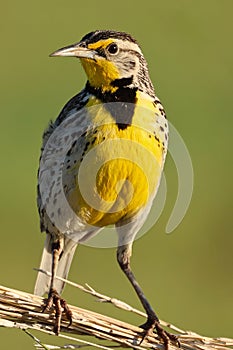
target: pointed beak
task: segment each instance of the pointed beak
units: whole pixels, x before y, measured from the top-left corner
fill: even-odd
[[[96,52],[87,48],[80,46],[79,42],[78,44],[71,45],[57,50],[49,55],[50,57],[65,56],[63,57],[67,56],[81,58],[95,59]]]

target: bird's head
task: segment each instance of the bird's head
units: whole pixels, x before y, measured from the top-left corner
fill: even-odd
[[[106,30],[102,31],[98,30],[85,35],[78,43],[65,47],[54,52],[49,56],[71,56],[79,58],[86,73],[89,82],[92,87],[100,89],[104,92],[109,91],[115,92],[117,88],[127,86],[136,87],[143,91],[151,90],[153,94],[153,88],[149,78],[147,64],[139,46],[135,39],[130,35],[123,32],[111,31]]]

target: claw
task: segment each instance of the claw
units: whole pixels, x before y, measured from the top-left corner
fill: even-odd
[[[141,344],[147,337],[148,336],[153,333],[154,329],[155,329],[159,337],[160,338],[161,338],[164,344],[165,350],[169,350],[169,342],[171,342],[178,346],[180,349],[180,343],[177,336],[174,334],[172,334],[163,329],[158,320],[156,319],[148,319],[146,323],[140,326],[140,327],[144,329],[144,330],[142,333],[142,338],[139,345],[141,345]]]
[[[72,312],[69,308],[64,298],[63,300],[54,288],[49,293],[47,300],[46,299],[45,304],[43,307],[42,312],[44,312],[49,311],[54,305],[55,313],[55,321],[54,328],[53,330],[56,335],[58,335],[60,331],[62,313],[64,313],[66,316],[69,322],[67,329],[72,323]]]
[[[65,313],[67,320],[68,318],[69,323],[67,327],[67,328],[71,326],[72,322],[72,312],[68,306],[66,300],[61,298],[60,301],[62,309],[63,307],[63,312]]]
[[[150,322],[149,318],[146,323],[142,325],[140,325],[140,328],[143,328],[144,330],[142,333],[142,338],[139,345],[141,345],[141,344],[150,334],[151,336],[153,332],[155,327],[156,327],[156,323],[159,321],[156,321],[156,320],[152,322],[152,319]]]

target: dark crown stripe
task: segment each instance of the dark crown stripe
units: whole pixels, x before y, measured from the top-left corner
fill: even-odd
[[[105,40],[110,38],[117,39],[125,40],[138,44],[137,42],[131,35],[124,32],[113,31],[109,30],[104,30],[102,31],[98,30],[89,33],[82,38],[81,41],[83,41],[87,43],[88,44],[97,42],[100,40]]]

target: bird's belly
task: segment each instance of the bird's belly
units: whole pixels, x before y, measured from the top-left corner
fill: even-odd
[[[156,193],[159,183],[162,170],[163,160],[163,153],[161,145],[154,137],[143,130],[130,126],[124,130],[120,130],[116,127],[108,128],[106,125],[97,135],[93,133],[86,136],[88,148],[85,145],[86,153],[83,152],[80,161],[76,163],[75,167],[69,169],[75,178],[74,184],[67,194],[67,198],[69,203],[79,218],[86,223],[100,227],[117,223],[121,220],[133,217]]]

